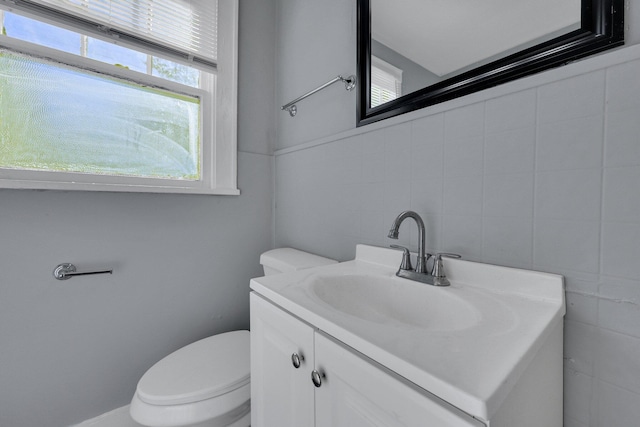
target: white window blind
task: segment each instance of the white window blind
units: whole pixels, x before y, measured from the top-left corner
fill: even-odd
[[[402,77],[403,71],[400,69],[372,55],[371,74],[371,108],[395,99],[401,96]]]
[[[42,6],[50,9],[39,14],[46,14],[48,18],[66,21],[77,28],[79,23],[86,28],[93,25],[93,32],[116,39],[122,38],[127,41],[137,44],[142,43],[149,50],[158,50],[166,54],[167,48],[175,50],[171,56],[182,53],[182,61],[193,62],[215,67],[217,62],[217,30],[218,0],[213,0],[13,0],[15,7],[25,9],[31,12]]]

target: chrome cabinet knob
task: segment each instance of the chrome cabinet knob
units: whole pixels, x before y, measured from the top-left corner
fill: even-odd
[[[321,387],[322,383],[322,378],[326,378],[324,373],[320,373],[316,370],[313,370],[311,374],[311,378],[313,383],[316,387]]]
[[[304,361],[304,357],[302,354],[294,353],[293,353],[291,357],[292,363],[294,368],[298,369],[301,365],[301,362]]]

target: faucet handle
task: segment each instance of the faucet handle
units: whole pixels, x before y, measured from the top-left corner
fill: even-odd
[[[391,248],[404,250],[403,251],[403,256],[402,261],[400,266],[400,270],[412,270],[411,258],[410,257],[410,252],[408,248],[398,245],[390,245]]]
[[[457,254],[447,253],[437,253],[434,258],[433,267],[431,275],[437,278],[444,278],[445,276],[444,270],[442,262],[442,257],[455,258],[460,259],[461,255]]]

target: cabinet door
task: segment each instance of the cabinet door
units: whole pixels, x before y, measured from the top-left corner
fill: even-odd
[[[311,327],[252,292],[250,297],[251,311],[251,404],[252,408],[251,423],[252,427],[314,427],[314,388],[310,379],[311,370],[314,365],[313,348],[314,331]],[[292,354],[297,354],[300,359],[300,368],[295,368],[292,359]]]
[[[317,332],[315,342],[316,370],[324,375],[321,386],[316,389],[316,427],[399,427],[403,426],[422,427],[478,427],[484,425],[453,407],[434,398],[421,389],[393,373],[379,366],[355,351],[351,350]]]

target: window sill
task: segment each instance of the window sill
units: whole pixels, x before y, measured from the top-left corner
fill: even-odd
[[[191,187],[175,185],[151,185],[117,184],[78,182],[68,181],[70,182],[59,182],[27,180],[4,179],[0,178],[0,189],[22,189],[45,190],[80,191],[124,192],[131,193],[162,193],[185,194],[218,195],[240,195],[240,190],[236,188],[219,188]]]

